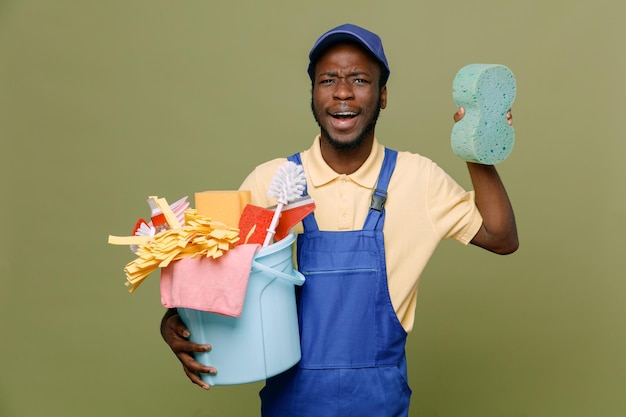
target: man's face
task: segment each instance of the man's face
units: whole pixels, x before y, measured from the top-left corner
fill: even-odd
[[[387,89],[379,87],[380,68],[376,60],[358,47],[350,44],[339,44],[329,48],[318,60],[315,67],[315,75],[313,80],[312,103],[312,109],[315,118],[321,129],[322,139],[327,141],[334,147],[338,149],[355,149],[366,139],[374,138],[374,129],[380,109],[385,109],[386,103]]]

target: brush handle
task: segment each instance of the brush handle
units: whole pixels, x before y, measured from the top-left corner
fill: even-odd
[[[275,233],[276,227],[277,227],[281,212],[283,208],[284,204],[279,202],[275,210],[270,226],[267,230],[267,234],[264,242],[263,247],[269,246]]]

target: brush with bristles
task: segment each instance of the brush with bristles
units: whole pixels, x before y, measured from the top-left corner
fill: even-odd
[[[267,234],[263,246],[264,247],[269,245],[274,235],[283,207],[301,196],[306,186],[306,177],[302,166],[290,161],[288,161],[279,167],[273,179],[268,191],[268,196],[276,199],[278,203],[275,210],[270,226],[267,230]]]

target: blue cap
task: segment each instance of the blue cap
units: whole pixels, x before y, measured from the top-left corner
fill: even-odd
[[[318,38],[309,54],[309,63],[307,71],[312,81],[314,77],[314,67],[315,63],[322,53],[329,47],[337,42],[346,41],[351,41],[356,42],[372,53],[377,60],[381,63],[386,71],[382,74],[383,78],[383,84],[385,84],[389,76],[390,72],[387,60],[385,56],[381,39],[378,35],[358,26],[351,24],[344,24],[328,31]]]

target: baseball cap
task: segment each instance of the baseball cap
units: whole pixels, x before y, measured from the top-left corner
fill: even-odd
[[[360,44],[373,54],[376,59],[382,64],[385,70],[383,74],[383,84],[387,82],[390,72],[388,64],[383,48],[382,41],[378,35],[368,30],[352,24],[343,24],[328,31],[318,38],[309,54],[309,63],[307,71],[311,79],[313,79],[315,62],[327,48],[336,43],[342,41],[354,41]]]

